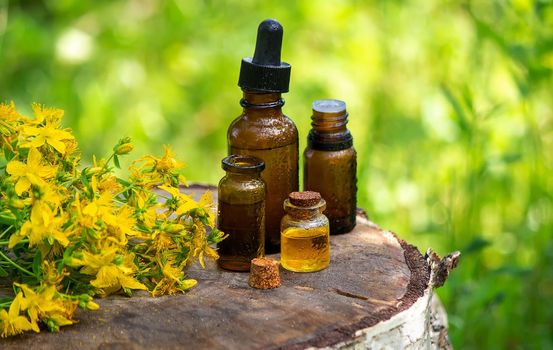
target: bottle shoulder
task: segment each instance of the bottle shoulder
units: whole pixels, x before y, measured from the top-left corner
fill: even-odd
[[[299,218],[289,214],[283,216],[281,224],[281,229],[283,230],[287,228],[295,228],[312,229],[320,227],[325,227],[329,225],[329,221],[327,217],[322,214],[306,219]]]
[[[232,177],[226,176],[220,180],[218,187],[218,195],[219,199],[226,202],[239,203],[248,203],[261,201],[265,199],[266,189],[266,183],[260,178],[240,179],[236,179]]]
[[[285,115],[261,117],[254,117],[244,114],[235,119],[230,125],[227,134],[229,145],[240,148],[245,148],[253,146],[261,148],[272,148],[286,146],[294,143],[298,144],[298,131],[296,126],[292,119]]]
[[[334,160],[338,161],[341,160],[355,159],[357,155],[356,149],[352,146],[352,147],[340,150],[332,151],[315,149],[309,146],[307,146],[304,151],[304,157],[308,159]]]

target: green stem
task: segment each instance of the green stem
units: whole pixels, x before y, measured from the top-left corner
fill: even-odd
[[[22,272],[28,275],[36,278],[37,277],[35,274],[20,266],[13,261],[0,250],[0,257],[4,258],[4,259],[16,268]]]
[[[0,234],[0,238],[1,238],[10,230],[15,226],[11,225],[8,228],[1,233]]]
[[[106,169],[109,163],[113,158],[115,156],[115,152],[114,151],[106,161],[102,169],[102,171]]]
[[[0,241],[0,246],[5,246],[9,245],[9,242],[7,241]],[[22,240],[17,243],[26,243],[30,242],[26,239]]]

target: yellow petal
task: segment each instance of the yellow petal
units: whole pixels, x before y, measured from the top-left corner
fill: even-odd
[[[171,186],[161,185],[159,188],[169,193],[174,197],[179,197],[180,193],[179,189]]]
[[[123,275],[122,274],[119,278],[122,287],[132,289],[136,289],[147,290],[147,287],[143,284],[139,282],[135,279],[129,276]]]
[[[12,248],[24,238],[25,237],[18,234],[14,234],[11,236],[10,237],[8,245],[9,248]]]
[[[213,196],[211,191],[206,191],[206,192],[202,194],[201,199],[200,197],[199,205],[203,207],[206,206],[211,206],[213,203]]]
[[[7,164],[6,171],[9,174],[16,176],[24,176],[27,170],[27,166],[26,164],[19,161],[16,161],[12,160]]]
[[[41,161],[42,157],[41,153],[35,148],[31,148],[29,151],[27,162],[28,165],[31,166],[39,166]]]
[[[23,299],[23,295],[22,292],[19,292],[12,302],[9,309],[8,314],[9,318],[13,320],[14,319],[19,315],[20,311],[21,300]]]
[[[90,282],[94,287],[102,289],[111,287],[118,286],[119,282],[118,277],[119,272],[116,266],[102,266],[98,272],[95,279]]]
[[[60,153],[63,155],[65,152],[66,147],[64,143],[63,142],[52,138],[48,138],[46,142],[50,145]]]
[[[56,129],[52,131],[53,138],[54,137],[59,140],[70,140],[74,139],[74,137],[71,133],[64,130],[63,130]]]
[[[206,246],[204,249],[206,255],[215,260],[219,258],[219,256],[217,252],[212,248],[210,246]]]
[[[30,330],[34,330],[39,333],[38,327],[33,327],[33,326],[26,317],[22,316],[17,316],[13,322],[12,320],[15,329],[17,332],[21,332]]]
[[[52,234],[52,235],[63,247],[67,247],[68,243],[69,245],[69,241],[67,238],[65,234],[59,231],[55,230]]]
[[[40,133],[40,129],[36,127],[28,126],[26,126],[22,128],[23,133],[26,135],[34,136]]]
[[[55,166],[40,166],[38,171],[38,175],[43,178],[47,178],[45,179],[51,178],[55,176],[57,171],[57,167]]]
[[[16,193],[20,196],[25,192],[31,187],[31,184],[29,180],[25,177],[21,177],[16,184],[15,189]]]
[[[198,208],[198,203],[195,201],[189,198],[186,202],[178,207],[175,213],[178,215],[185,213],[193,209]]]
[[[21,144],[20,145],[21,148],[37,148],[43,145],[45,141],[45,140],[43,137],[39,136],[37,137],[36,137],[32,140],[25,142]]]
[[[56,325],[60,326],[64,326],[73,324],[74,322],[61,315],[57,314],[55,314],[49,317],[49,319],[53,321]]]

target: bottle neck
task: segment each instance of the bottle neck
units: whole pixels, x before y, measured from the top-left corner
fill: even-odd
[[[317,205],[310,207],[300,207],[295,205],[291,203],[289,199],[284,200],[284,208],[288,215],[292,217],[297,220],[312,220],[317,218],[321,216],[323,212],[326,208],[326,202],[322,199]]]
[[[325,150],[340,150],[352,147],[353,143],[352,137],[350,132],[347,128],[348,114],[346,110],[335,113],[314,111],[312,117],[312,128],[309,134],[308,139],[309,146],[314,149]]]
[[[226,174],[227,178],[239,181],[243,181],[249,179],[261,179],[261,172],[246,172],[228,171],[227,169]]]
[[[244,113],[251,116],[256,115],[261,115],[265,116],[269,114],[272,115],[282,115],[282,109],[281,109],[285,102],[280,93],[274,93],[251,91],[243,90],[243,97],[240,101],[241,106],[243,107]]]

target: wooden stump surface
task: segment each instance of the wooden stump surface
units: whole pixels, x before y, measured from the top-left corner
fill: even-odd
[[[314,273],[294,273],[281,269],[282,287],[270,290],[258,290],[248,287],[248,274],[222,271],[212,262],[204,270],[195,263],[187,271],[187,276],[198,280],[198,285],[185,294],[153,298],[145,292],[136,293],[132,298],[113,296],[97,300],[101,308],[97,312],[77,312],[78,324],[64,328],[58,333],[30,333],[0,341],[1,349],[175,349],[179,348],[202,349],[228,348],[235,349],[299,349],[330,346],[349,341],[358,331],[369,328],[408,309],[428,291],[430,272],[426,261],[416,248],[397,238],[393,233],[382,230],[367,219],[366,215],[360,211],[357,217],[357,226],[351,233],[331,237],[331,264],[327,269]],[[206,189],[202,186],[194,186],[187,190],[197,193]],[[279,255],[271,255],[275,259],[279,260]]]

